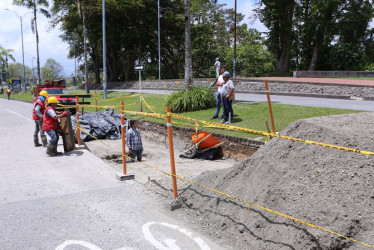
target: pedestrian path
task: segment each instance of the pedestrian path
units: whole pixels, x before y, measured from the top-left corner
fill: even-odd
[[[252,78],[250,79],[263,80],[292,83],[308,83],[324,85],[340,85],[355,86],[374,87],[374,77],[373,80],[353,80],[349,79],[331,78],[305,78],[283,77],[260,77],[258,78]]]

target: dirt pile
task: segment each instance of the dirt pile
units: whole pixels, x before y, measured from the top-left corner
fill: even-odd
[[[275,210],[369,244],[374,245],[374,156],[369,156],[274,138],[270,142],[259,149],[254,155],[231,168],[202,174],[197,180],[198,182],[270,209]],[[236,249],[367,249],[362,245],[351,242],[325,232],[302,225],[259,209],[253,208],[248,212],[245,205],[192,185],[183,194],[184,204],[191,209],[185,209],[203,229],[207,233],[231,242]],[[374,113],[361,113],[349,115],[314,118],[296,121],[280,133],[284,135],[370,151],[374,151],[373,129]]]

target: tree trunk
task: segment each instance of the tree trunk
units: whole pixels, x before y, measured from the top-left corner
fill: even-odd
[[[188,90],[192,82],[192,57],[191,34],[190,13],[190,0],[185,0],[185,88]]]
[[[313,53],[310,63],[308,70],[310,71],[314,71],[316,69],[317,61],[319,53],[320,45],[318,41],[317,41],[314,47]]]
[[[37,24],[37,15],[36,11],[37,11],[36,7],[36,3],[35,0],[34,1],[34,19],[35,29],[36,39],[37,55],[37,66],[38,80],[38,84],[41,84],[41,76],[40,67],[39,50],[39,40]]]
[[[292,23],[294,11],[294,6],[295,4],[293,0],[291,3],[287,3],[286,5],[281,6],[282,10],[281,10],[284,14],[283,19],[281,15],[279,22],[280,20],[280,31],[279,35],[280,43],[280,50],[276,64],[276,70],[280,72],[288,72],[289,70],[290,59],[292,39]]]
[[[89,94],[88,85],[88,80],[89,82],[88,75],[88,70],[87,53],[87,36],[86,19],[86,11],[85,0],[83,0],[83,7],[82,11],[83,21],[83,35],[84,53],[85,71],[85,90],[86,94]]]

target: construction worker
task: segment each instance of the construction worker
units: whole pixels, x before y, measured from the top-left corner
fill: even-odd
[[[47,147],[47,138],[43,129],[42,131],[43,115],[45,111],[45,102],[48,97],[48,95],[47,91],[42,90],[44,91],[40,91],[38,98],[34,103],[34,107],[32,112],[33,114],[33,119],[35,123],[34,140],[35,147],[37,147],[41,146],[38,139],[38,133],[40,132],[41,139],[43,146],[43,147]]]
[[[48,142],[46,153],[51,156],[55,156],[63,153],[57,151],[57,145],[59,138],[58,130],[62,129],[61,128],[58,119],[69,114],[65,111],[63,112],[59,112],[55,110],[56,107],[58,103],[58,101],[56,97],[50,97],[47,101],[48,104],[43,117],[43,124],[42,129],[46,131],[46,132],[50,137],[49,144]]]

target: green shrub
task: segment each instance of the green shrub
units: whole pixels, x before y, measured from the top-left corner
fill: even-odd
[[[194,87],[187,91],[184,89],[174,93],[168,97],[165,101],[165,106],[170,106],[172,112],[178,113],[183,112],[202,110],[211,108],[215,106],[216,100],[214,94],[210,89],[203,87]]]

